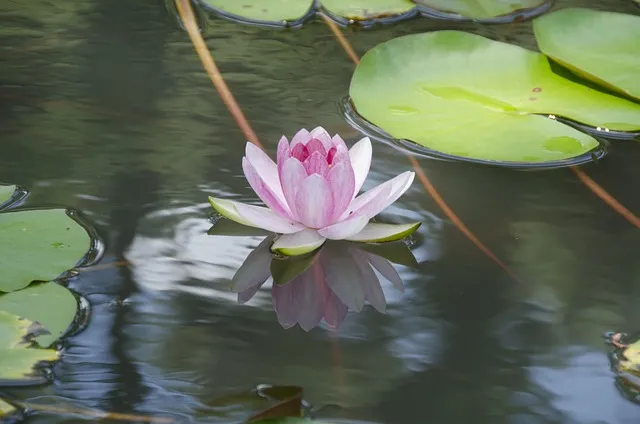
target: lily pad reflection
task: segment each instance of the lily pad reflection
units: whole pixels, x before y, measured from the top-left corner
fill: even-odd
[[[348,311],[360,312],[367,302],[381,313],[386,313],[386,301],[379,276],[390,282],[397,291],[404,292],[404,286],[399,274],[390,261],[411,266],[417,265],[415,258],[405,243],[401,242],[385,243],[386,249],[378,249],[376,244],[353,243],[341,241],[328,241],[318,250],[306,255],[293,257],[281,258],[273,255],[270,248],[276,236],[268,236],[250,254],[236,273],[232,281],[232,291],[238,294],[238,303],[247,303],[265,283],[272,282],[271,293],[273,305],[279,322],[285,329],[299,324],[305,331],[309,331],[323,321],[331,328],[337,328],[344,322]],[[382,256],[386,250],[394,253],[387,258]]]

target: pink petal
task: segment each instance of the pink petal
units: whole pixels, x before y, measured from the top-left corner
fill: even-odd
[[[309,151],[305,145],[301,143],[297,143],[291,150],[291,155],[295,158],[301,162],[304,162],[309,156]]]
[[[243,170],[246,178],[252,188],[260,198],[268,207],[281,216],[288,219],[291,219],[291,213],[284,199],[284,194],[282,203],[280,200],[261,177],[248,159],[244,156],[242,163]]]
[[[337,240],[341,240],[359,233],[367,224],[369,220],[366,216],[359,216],[319,229],[317,233],[328,239]]]
[[[331,141],[332,145],[343,150],[348,150],[347,146],[343,139],[337,133],[332,139]]]
[[[297,212],[295,201],[297,192],[302,182],[307,176],[306,170],[305,169],[301,162],[294,158],[288,158],[285,162],[282,168],[282,172],[280,174],[280,180],[283,193],[292,215],[294,219],[299,220],[299,215]]]
[[[379,213],[398,199],[410,186],[415,176],[413,172],[407,171],[384,183],[383,183],[355,198],[351,204],[343,214],[341,218],[344,219],[351,215],[356,216],[361,215],[366,216],[370,219]]]
[[[328,132],[322,127],[318,126],[311,131],[310,136],[318,140],[323,144],[324,148],[328,151],[333,145],[332,140]]]
[[[305,227],[301,224],[281,217],[271,210],[267,208],[244,204],[239,202],[234,202],[233,204],[238,214],[251,225],[255,227],[260,228],[277,233],[284,234],[294,233],[304,229]]]
[[[329,167],[327,163],[326,158],[321,152],[316,151],[302,163],[308,175],[317,174],[325,178],[329,171]]]
[[[296,145],[300,143],[305,144],[308,142],[311,137],[310,133],[305,129],[304,128],[300,130],[294,135],[289,146],[293,149]]]
[[[314,174],[305,178],[298,190],[296,194],[295,207],[300,221],[310,228],[321,228],[329,224],[331,221],[333,209],[333,198],[327,181],[319,175]]]
[[[246,157],[260,177],[273,193],[281,204],[285,204],[285,200],[278,177],[277,166],[269,156],[257,146],[247,142],[245,152]]]
[[[284,166],[284,162],[291,156],[291,150],[287,138],[283,136],[280,140],[278,144],[277,151],[277,164],[278,174],[281,175],[282,171],[282,167]]]
[[[327,177],[328,183],[333,195],[334,206],[332,219],[337,220],[343,213],[352,201],[355,187],[355,180],[354,173],[349,162],[344,162],[334,165],[329,171]]]
[[[308,149],[309,155],[311,155],[315,152],[320,152],[324,158],[327,154],[327,151],[320,140],[314,138],[309,141],[306,145],[307,149]]]
[[[350,160],[355,174],[355,186],[354,197],[357,195],[367,177],[370,167],[372,156],[372,146],[369,138],[365,137],[355,144],[349,151]]]

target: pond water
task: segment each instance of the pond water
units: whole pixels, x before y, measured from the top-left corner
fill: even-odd
[[[367,306],[360,314],[349,314],[338,331],[322,326],[307,332],[297,327],[284,330],[278,322],[265,287],[248,304],[238,305],[227,284],[260,237],[210,237],[208,195],[258,203],[242,174],[240,162],[246,142],[207,78],[190,42],[158,0],[6,1],[0,3],[0,181],[23,184],[32,192],[25,205],[66,205],[80,210],[95,225],[107,245],[101,265],[70,280],[70,287],[88,300],[92,308],[86,329],[65,339],[63,359],[54,366],[52,385],[1,391],[17,398],[49,405],[95,408],[108,411],[172,417],[178,422],[232,423],[247,417],[242,408],[216,405],[215,399],[248,392],[260,384],[298,384],[320,416],[393,424],[432,423],[588,423],[628,424],[640,421],[640,407],[622,396],[615,385],[602,334],[608,331],[635,331],[640,324],[640,263],[637,259],[639,231],[601,201],[568,170],[524,172],[420,158],[421,165],[444,199],[468,226],[520,278],[517,282],[462,236],[418,182],[382,216],[390,222],[424,221],[411,246],[419,269],[397,267],[406,285],[402,295],[384,283],[388,311],[384,315]],[[359,137],[340,114],[340,101],[347,93],[353,66],[321,20],[293,33],[212,20],[204,34],[225,78],[263,143],[272,154],[280,136],[320,125],[354,143]],[[530,48],[535,46],[530,22],[491,27],[421,19],[372,30],[346,32],[359,54],[394,36],[437,29],[463,29]],[[581,168],[632,211],[640,211],[640,147],[634,142],[618,142],[604,160]],[[403,152],[375,142],[373,162],[366,189],[410,168]],[[640,14],[631,0],[570,1],[558,1],[556,7],[578,6]],[[30,416],[28,423],[76,423],[83,417],[41,413]]]

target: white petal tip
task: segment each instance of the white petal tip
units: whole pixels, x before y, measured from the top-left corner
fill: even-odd
[[[389,224],[369,223],[364,229],[354,236],[347,238],[350,241],[370,243],[380,243],[397,241],[405,238],[414,233],[422,224],[420,221],[416,223],[392,225],[394,224]]]

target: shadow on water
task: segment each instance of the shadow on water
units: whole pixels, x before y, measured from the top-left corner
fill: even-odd
[[[91,317],[85,330],[66,339],[63,358],[53,368],[54,383],[45,387],[12,389],[7,394],[34,402],[176,418],[177,422],[227,423],[240,421],[246,412],[233,407],[210,410],[217,400],[265,384],[300,385],[319,415],[397,424],[433,422],[511,423],[516,422],[630,424],[640,417],[639,408],[618,393],[601,336],[606,331],[634,332],[640,321],[640,266],[635,258],[640,235],[563,169],[526,174],[474,165],[420,159],[440,194],[478,236],[523,279],[516,284],[441,216],[438,207],[417,184],[381,216],[387,222],[423,221],[410,250],[418,266],[393,265],[405,288],[402,293],[380,278],[385,314],[361,303],[363,288],[334,294],[348,310],[338,330],[318,323],[313,301],[274,313],[272,284],[266,283],[241,305],[230,287],[238,270],[263,239],[255,236],[211,236],[207,194],[257,203],[240,170],[244,141],[206,77],[189,41],[158,1],[145,0],[125,5],[119,0],[79,2],[64,0],[56,2],[0,2],[0,138],[0,181],[21,183],[32,192],[24,204],[57,203],[82,211],[100,231],[108,247],[101,265],[70,280],[70,287],[91,302]],[[340,132],[350,145],[360,137],[344,121],[337,105],[347,92],[353,67],[323,24],[310,23],[296,33],[243,26],[217,19],[204,34],[230,86],[271,155],[281,134],[290,135],[301,127],[325,126],[331,133]],[[463,29],[533,49],[530,23],[496,26],[417,19],[401,24],[347,33],[359,54],[398,35],[437,29]],[[640,209],[637,190],[639,151],[636,143],[620,142],[601,161],[583,168],[633,211]],[[372,169],[365,190],[408,169],[404,154],[382,143],[375,143]],[[581,6],[638,14],[633,2],[563,0],[556,7]],[[27,423],[75,423],[80,417],[36,413]],[[323,272],[340,272],[348,256],[339,254],[340,266],[325,263]],[[284,330],[278,319],[288,326],[303,321],[309,332],[297,326]],[[285,299],[303,299],[290,287]]]

